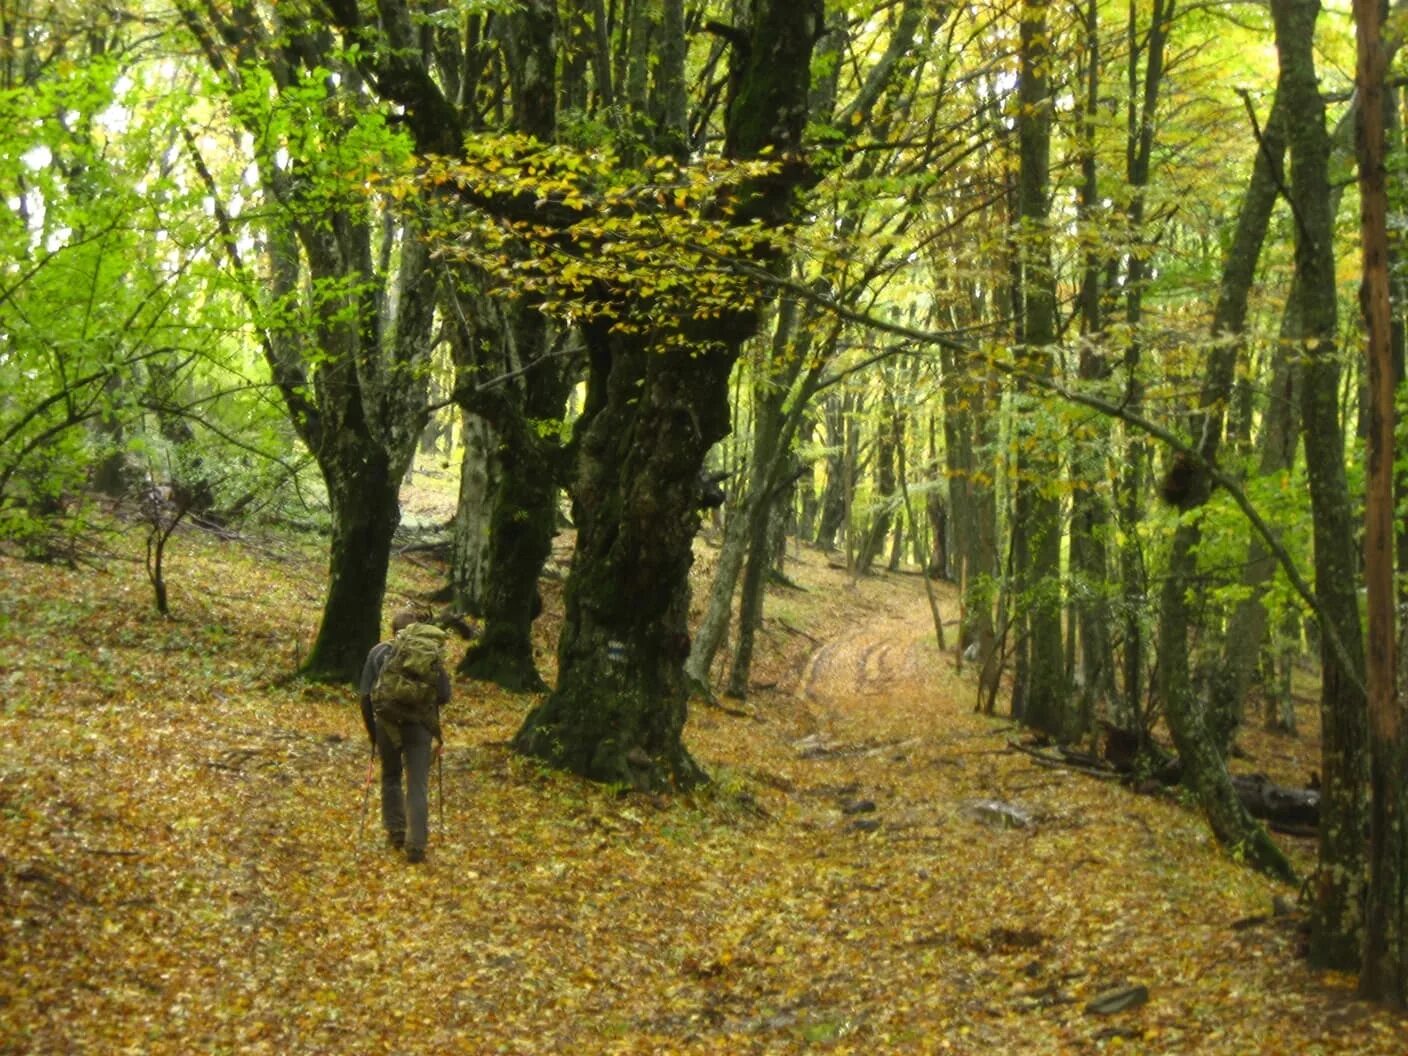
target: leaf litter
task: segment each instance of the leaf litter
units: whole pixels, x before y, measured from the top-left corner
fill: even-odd
[[[935,647],[921,581],[889,573],[855,582],[816,553],[798,554],[762,635],[754,691],[743,708],[693,707],[686,741],[715,779],[706,790],[666,800],[589,784],[516,756],[506,747],[532,700],[459,678],[448,714],[442,804],[434,802],[430,861],[412,868],[383,846],[354,691],[290,678],[320,616],[322,561],[315,549],[253,547],[184,531],[171,554],[172,621],[155,616],[136,560],[71,571],[0,558],[0,689],[0,921],[0,1053],[1020,1053],[1393,1054],[1408,1052],[1404,1019],[1353,999],[1353,979],[1306,968],[1296,914],[1272,915],[1272,898],[1296,898],[1220,852],[1188,805],[1044,767],[1006,745],[1022,733],[1008,721],[974,714],[974,681]],[[1303,777],[1314,743],[1247,737],[1244,766]],[[397,561],[390,595],[422,596],[440,585],[433,568]],[[537,627],[541,664],[549,677],[560,590],[546,579],[547,614]],[[1302,869],[1314,864],[1312,845],[1287,842]],[[954,590],[939,586],[945,617],[958,615]],[[714,554],[701,544],[696,596]]]

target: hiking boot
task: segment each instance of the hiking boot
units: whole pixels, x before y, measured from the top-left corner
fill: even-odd
[[[415,864],[425,862],[426,853],[423,848],[415,848],[413,847],[406,850],[406,859],[408,863]]]
[[[387,832],[388,846],[394,850],[399,851],[403,849],[405,844],[405,832]]]

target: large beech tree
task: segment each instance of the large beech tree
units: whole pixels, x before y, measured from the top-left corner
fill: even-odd
[[[561,454],[556,430],[542,426],[560,421],[574,376],[571,358],[554,353],[562,333],[541,312],[534,296],[490,297],[498,280],[465,262],[441,259],[433,267],[434,286],[456,361],[455,401],[470,419],[470,431],[486,443],[468,445],[461,487],[487,481],[478,498],[483,508],[472,511],[461,501],[455,560],[463,561],[476,529],[482,529],[487,552],[479,608],[484,620],[482,635],[459,664],[459,671],[521,691],[544,688],[532,653],[531,624],[536,613],[537,581],[555,533]],[[555,65],[560,41],[555,3],[533,0],[497,15],[463,13],[450,22],[395,0],[363,6],[349,0],[328,0],[323,13],[357,51],[357,68],[377,96],[401,108],[417,152],[424,157],[460,157],[467,135],[483,127],[506,101],[507,115],[498,115],[505,129],[550,144],[557,130]],[[430,207],[434,193],[417,187],[407,197]],[[486,57],[494,58],[500,77],[485,71]]]
[[[238,3],[228,8],[184,2],[177,7],[224,93],[236,130],[251,141],[267,209],[262,216],[265,261],[248,260],[230,217],[223,214],[227,260],[244,283],[271,374],[297,434],[315,458],[325,483],[332,517],[328,584],[321,621],[303,672],[317,678],[355,681],[368,650],[377,639],[393,534],[399,522],[399,487],[426,419],[427,364],[436,295],[426,246],[411,220],[383,212],[348,179],[378,149],[392,155],[396,138],[376,114],[366,111],[357,70],[343,61],[330,31],[297,6]],[[194,137],[187,140],[193,165],[206,172]],[[212,200],[224,197],[212,182]],[[398,264],[387,266],[395,247]]]
[[[528,716],[514,741],[519,750],[590,777],[646,788],[688,787],[704,776],[682,742],[689,690],[683,664],[689,652],[688,580],[693,540],[700,522],[698,475],[708,450],[729,428],[728,380],[740,347],[759,325],[757,306],[722,308],[716,317],[684,321],[681,341],[658,340],[676,326],[672,320],[633,331],[595,323],[584,328],[589,364],[586,406],[576,429],[572,497],[577,539],[573,570],[566,587],[566,620],[559,646],[558,687]],[[733,215],[741,223],[781,224],[793,216],[797,182],[809,176],[802,154],[813,46],[824,27],[822,4],[756,0],[742,23],[729,27],[732,96],[724,120],[724,155],[741,161],[770,153],[782,160],[775,172],[742,185]]]

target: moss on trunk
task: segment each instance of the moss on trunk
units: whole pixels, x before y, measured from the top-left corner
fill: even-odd
[[[333,526],[329,560],[329,584],[318,635],[300,673],[315,680],[357,682],[368,651],[378,640],[392,538],[399,521],[398,488],[383,451],[372,445],[346,445],[331,471],[326,471],[332,508]]]
[[[688,693],[682,665],[688,654],[688,572],[693,559],[692,542],[699,525],[697,472],[709,447],[725,434],[728,424],[727,384],[733,358],[732,351],[652,350],[644,337],[600,330],[587,334],[593,358],[589,389],[600,394],[578,423],[574,517],[578,532],[573,571],[565,593],[565,624],[559,646],[558,689],[528,716],[514,743],[518,749],[592,778],[651,789],[687,787],[704,776],[681,743]]]

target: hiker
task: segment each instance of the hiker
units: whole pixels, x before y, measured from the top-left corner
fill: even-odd
[[[408,610],[396,613],[391,624],[393,639],[374,645],[366,660],[359,685],[362,714],[370,739],[381,759],[381,817],[390,843],[397,850],[404,848],[407,862],[424,862],[428,833],[429,772],[432,759],[444,747],[438,711],[451,697],[451,683],[438,653],[445,636],[441,628],[422,622],[418,613]],[[434,660],[428,671],[420,673],[409,669],[417,664],[409,658],[417,644],[434,650]],[[406,777],[406,789],[401,788],[403,769]],[[404,699],[398,692],[405,687],[407,695]]]

